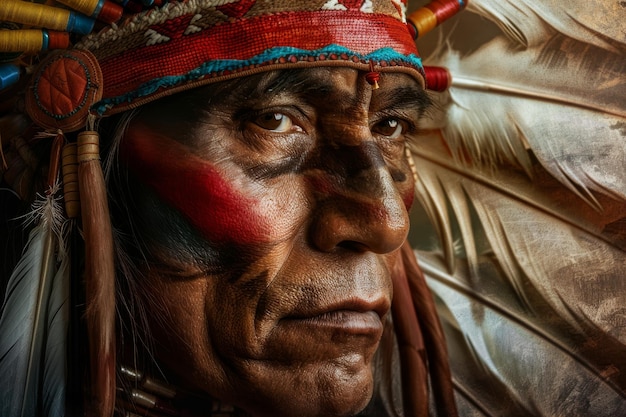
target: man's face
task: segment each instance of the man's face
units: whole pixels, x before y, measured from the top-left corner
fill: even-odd
[[[353,415],[366,405],[371,395],[373,383],[371,360],[383,331],[383,319],[389,311],[392,295],[390,268],[396,251],[405,240],[409,225],[407,212],[413,197],[413,178],[405,156],[405,140],[414,131],[423,106],[423,91],[414,79],[404,74],[382,74],[380,90],[372,90],[361,72],[347,68],[320,68],[296,71],[274,72],[238,82],[232,90],[206,88],[193,92],[193,98],[182,97],[149,107],[131,123],[121,146],[121,158],[128,161],[130,175],[146,187],[136,197],[142,224],[163,234],[163,244],[146,244],[152,249],[143,284],[159,361],[183,384],[239,406],[256,415]],[[168,216],[186,226],[173,233]]]

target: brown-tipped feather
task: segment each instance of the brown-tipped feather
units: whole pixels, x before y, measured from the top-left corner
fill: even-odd
[[[85,267],[86,315],[89,341],[91,382],[91,397],[88,412],[90,416],[109,417],[113,415],[115,398],[115,281],[113,241],[104,179],[99,159],[99,138],[96,132],[89,131],[78,134],[79,190],[81,199],[82,224],[85,242]]]
[[[414,308],[418,318],[428,358],[428,365],[438,416],[453,417],[457,416],[457,412],[454,397],[446,343],[443,331],[437,313],[436,307],[431,293],[427,285],[423,274],[418,264],[414,253],[407,240],[401,250],[403,263]]]

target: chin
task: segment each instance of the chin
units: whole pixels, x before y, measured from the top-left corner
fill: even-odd
[[[361,358],[358,364],[354,363],[336,363],[320,365],[316,367],[309,365],[306,369],[294,370],[280,370],[271,383],[260,386],[256,398],[259,399],[259,394],[267,399],[262,403],[241,405],[254,417],[341,417],[353,416],[363,410],[368,404],[371,398],[373,390],[373,377],[370,362],[364,363]]]

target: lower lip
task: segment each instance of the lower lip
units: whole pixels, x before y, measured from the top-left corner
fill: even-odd
[[[300,318],[288,318],[284,320],[309,329],[327,330],[333,332],[335,336],[357,336],[361,335],[366,336],[378,336],[382,333],[383,327],[382,323],[377,313],[373,311],[364,312],[360,312],[349,310],[336,310],[312,317]]]

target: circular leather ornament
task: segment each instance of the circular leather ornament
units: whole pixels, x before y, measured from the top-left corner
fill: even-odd
[[[43,60],[35,72],[31,80],[31,85],[26,94],[26,109],[30,117],[40,126],[47,129],[60,129],[66,132],[72,132],[85,127],[91,105],[102,98],[102,74],[97,60],[91,52],[84,50],[62,50],[51,54]]]

